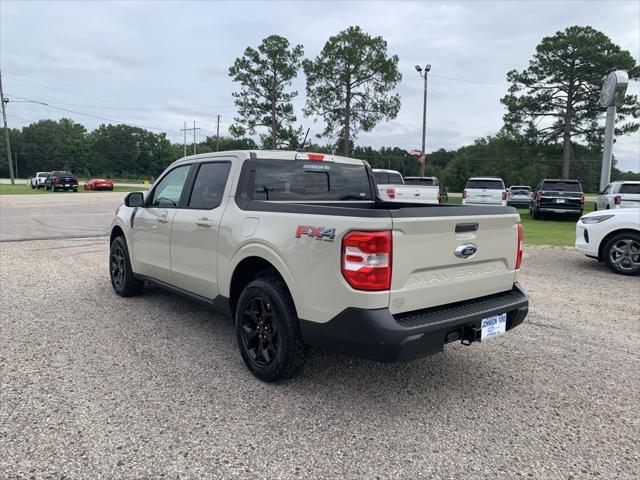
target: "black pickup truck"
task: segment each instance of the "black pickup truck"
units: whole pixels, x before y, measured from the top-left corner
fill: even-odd
[[[581,185],[578,180],[561,179],[543,179],[538,186],[532,203],[530,207],[530,213],[534,219],[539,219],[544,213],[567,214],[572,215],[578,218],[582,216],[585,199]]]
[[[65,191],[72,190],[77,193],[78,189],[78,177],[68,171],[53,171],[46,177],[44,184],[45,190],[51,190],[53,193],[57,190],[63,190]]]

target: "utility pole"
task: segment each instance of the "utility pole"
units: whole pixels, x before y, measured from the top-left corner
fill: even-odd
[[[196,131],[201,129],[200,128],[196,128],[196,121],[193,121],[193,128],[187,128],[186,126],[186,122],[184,123],[184,127],[182,130],[184,133],[184,156],[186,156],[186,132],[189,131],[193,131],[193,150],[194,156],[197,152],[196,151]]]
[[[9,133],[7,124],[6,111],[6,103],[8,103],[8,99],[5,99],[3,94],[1,72],[0,73],[0,102],[2,105],[2,113],[7,153],[7,158],[9,169],[10,176],[12,185],[15,185],[15,179],[12,158],[10,143]]]
[[[218,113],[217,117],[217,121],[216,138],[216,151],[219,151],[219,139],[220,121],[220,116]]]
[[[186,124],[186,120],[184,123],[183,133],[184,131],[183,147],[184,157],[188,156],[187,155],[186,150],[186,131],[187,133]]]
[[[424,74],[421,66],[417,65],[415,67],[417,71],[424,80],[423,105],[423,116],[422,139],[421,149],[422,153],[422,160],[420,170],[420,177],[424,176],[424,172],[426,160],[426,121],[427,99],[428,73],[431,69],[431,65],[427,64],[424,69]]]

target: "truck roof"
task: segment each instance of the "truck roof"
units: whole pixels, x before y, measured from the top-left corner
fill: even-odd
[[[309,154],[314,154],[314,152],[302,152],[282,150],[230,150],[232,151],[211,152],[184,157],[177,160],[171,165],[196,160],[201,160],[210,158],[234,156],[241,160],[250,159],[253,152],[258,160],[263,159],[294,160],[298,159],[305,160],[304,155]],[[362,165],[365,161],[336,155],[321,153],[315,153],[315,155],[322,155],[324,160],[308,159],[311,161],[332,161],[338,163],[357,164]]]
[[[395,170],[385,169],[373,169],[373,172],[384,173],[400,174],[400,172]]]

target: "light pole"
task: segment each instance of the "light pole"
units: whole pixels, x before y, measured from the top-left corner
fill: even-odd
[[[421,159],[420,176],[423,178],[426,159],[426,153],[425,149],[426,139],[426,119],[427,97],[428,77],[428,73],[431,69],[431,65],[427,64],[424,69],[424,74],[422,68],[418,65],[415,66],[415,69],[424,80],[423,105],[423,115],[422,138],[421,150],[422,154]]]
[[[601,92],[599,103],[602,108],[606,108],[605,134],[603,150],[603,157],[600,181],[600,191],[603,191],[605,187],[609,184],[612,164],[612,153],[616,112],[616,105],[623,102],[629,79],[628,75],[626,71],[616,71],[611,73],[605,78]]]

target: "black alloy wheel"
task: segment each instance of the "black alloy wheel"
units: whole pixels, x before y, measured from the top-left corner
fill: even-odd
[[[118,243],[112,246],[110,254],[110,268],[111,278],[114,288],[117,291],[122,289],[125,283],[126,269],[126,264],[123,249]]]
[[[241,319],[242,325],[242,340],[245,347],[253,362],[260,366],[266,366],[273,362],[276,357],[278,348],[278,331],[274,319],[274,313],[268,298],[262,295],[257,295],[248,299],[245,304]]]
[[[290,293],[282,279],[276,275],[262,274],[243,288],[235,309],[235,333],[241,355],[249,370],[258,378],[266,382],[273,382],[293,377],[300,373],[304,365],[305,353],[298,317]]]

